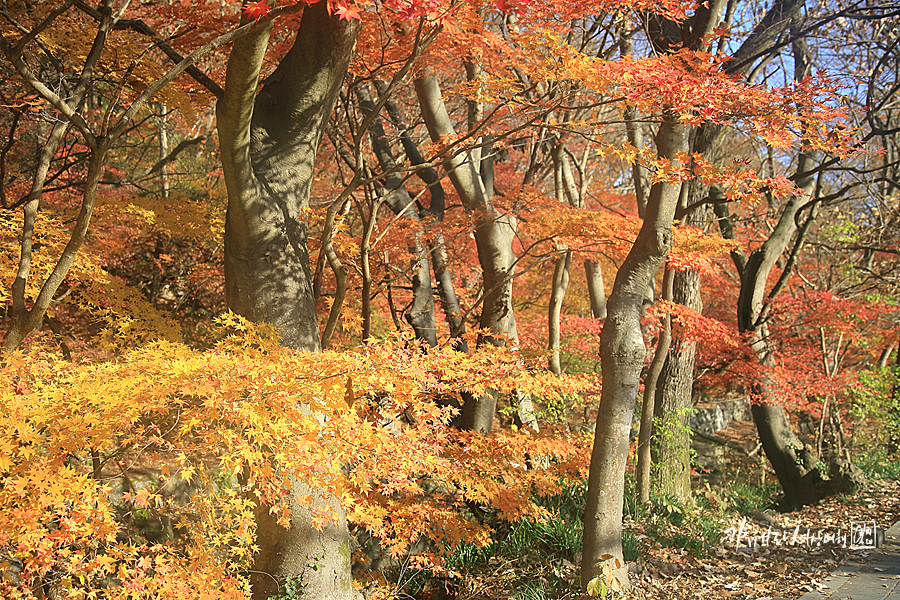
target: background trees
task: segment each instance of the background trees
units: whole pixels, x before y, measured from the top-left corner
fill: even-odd
[[[655,391],[657,411],[682,440],[695,377],[693,344],[697,343],[706,387],[742,385],[759,403],[753,408],[762,442],[791,504],[807,503],[817,491],[792,485],[808,474],[790,417],[819,423],[812,445],[846,451],[839,379],[891,356],[897,223],[891,57],[897,46],[884,27],[892,8],[861,6],[818,14],[785,0],[759,16],[740,3],[710,3],[686,13],[678,3],[327,3],[161,4],[157,9],[106,0],[4,4],[2,18],[4,144],[0,150],[4,291],[7,297],[3,443],[4,555],[14,556],[16,581],[4,584],[25,598],[68,587],[95,589],[106,579],[173,596],[210,580],[221,594],[268,596],[289,585],[316,596],[351,597],[349,522],[398,552],[421,537],[448,544],[487,536],[486,510],[509,520],[543,514],[529,498],[581,477],[588,464],[585,437],[572,432],[575,416],[598,405],[585,521],[584,586],[603,573],[610,556],[621,560],[622,504],[635,404],[658,317],[669,313],[674,341]],[[822,62],[870,82],[854,91],[867,116],[854,125],[827,81],[808,76],[817,51],[812,34],[838,18],[865,52],[828,54]],[[688,499],[690,466],[682,449],[657,446],[679,497]],[[795,368],[813,353],[830,385],[798,388]],[[878,306],[879,327],[866,330],[850,313]],[[159,524],[160,547],[134,524],[137,513]],[[715,301],[702,302],[701,271],[720,287]],[[730,280],[721,258],[730,250],[739,274]],[[674,281],[673,302],[661,292],[664,269]],[[602,272],[616,273],[605,307]],[[871,139],[885,151],[874,156],[859,151]],[[829,265],[835,256],[850,256],[842,270]],[[709,206],[714,207],[721,237],[712,230]],[[789,69],[773,59],[790,49]],[[52,494],[41,481],[60,481]]]

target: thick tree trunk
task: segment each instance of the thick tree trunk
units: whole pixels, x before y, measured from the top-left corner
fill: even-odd
[[[663,366],[659,382],[655,390],[655,414],[658,420],[653,436],[654,489],[663,494],[672,494],[685,505],[690,502],[690,449],[691,437],[688,423],[689,413],[692,407],[692,392],[696,343],[682,340],[672,340],[673,345]],[[700,296],[700,274],[696,271],[680,271],[673,274],[673,301],[700,311],[702,307]]]
[[[253,321],[270,323],[277,328],[283,345],[301,350],[319,351],[320,343],[307,244],[307,228],[303,210],[307,207],[318,146],[352,54],[359,26],[329,16],[324,0],[304,9],[295,43],[256,96],[259,73],[272,26],[236,41],[228,62],[225,92],[216,109],[224,175],[229,198],[226,225],[225,256],[226,294],[229,308]],[[357,598],[351,582],[349,534],[341,510],[337,522],[315,531],[308,510],[292,501],[291,529],[283,529],[262,506],[257,512],[259,550],[251,577],[254,599],[269,598],[288,578],[302,586],[304,597],[344,599]],[[337,506],[335,498],[321,498],[317,504]],[[299,485],[292,493],[293,497],[309,492]]]
[[[585,517],[583,556],[581,579],[585,586],[602,571],[603,556],[608,554],[622,561],[622,513],[624,493],[624,477],[632,422],[646,350],[640,325],[645,293],[672,246],[672,224],[682,185],[657,181],[650,190],[645,219],[633,246],[618,272],[608,304],[608,314],[601,337],[601,359],[603,382],[590,469]],[[675,115],[668,114],[661,123],[657,136],[658,156],[677,162],[676,153],[687,151],[686,128]],[[616,574],[627,583],[627,575],[624,570]]]

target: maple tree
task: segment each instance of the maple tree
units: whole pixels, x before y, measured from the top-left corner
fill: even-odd
[[[752,333],[751,344],[760,362],[771,368],[775,366],[775,347],[765,342],[769,307],[788,282],[812,226],[819,217],[820,206],[840,201],[853,203],[852,184],[833,194],[827,188],[825,171],[839,159],[834,155],[826,155],[817,167],[818,149],[814,144],[807,144],[798,155],[796,171],[792,179],[807,190],[806,197],[796,197],[784,204],[777,223],[768,235],[761,236],[764,241],[745,258],[738,251],[732,255],[741,278],[741,289],[737,304],[737,325],[742,332]],[[756,389],[763,400],[754,405],[753,413],[764,449],[784,489],[787,503],[795,507],[817,500],[820,493],[816,486],[819,477],[816,455],[798,439],[791,426],[789,418],[778,401],[780,394],[767,392],[767,376],[762,373]],[[812,25],[798,21],[792,27],[794,32],[793,51],[795,76],[799,81],[812,68],[813,51],[798,33],[802,26],[815,27],[815,19],[810,19]],[[790,246],[790,252],[777,280],[770,286],[769,277],[779,259]],[[716,207],[717,218],[724,232],[730,226],[727,205],[720,205]],[[861,13],[875,22],[884,15],[878,9]]]
[[[779,391],[796,371],[777,371],[691,301],[701,273],[722,278],[713,258],[740,247],[699,228],[708,217],[694,205],[719,192],[740,210],[761,198],[788,198],[785,223],[802,207],[801,183],[733,161],[722,141],[696,141],[728,125],[775,149],[849,157],[854,137],[824,82],[808,78],[772,89],[733,77],[787,28],[800,3],[777,2],[732,58],[713,51],[724,1],[685,8],[678,2],[320,2],[168,3],[158,10],[105,0],[96,7],[75,1],[8,4],[3,13],[3,101],[10,139],[0,152],[4,290],[11,307],[6,326],[0,470],[4,511],[0,539],[4,591],[26,598],[65,592],[77,598],[98,595],[269,597],[288,586],[312,597],[352,598],[350,527],[366,529],[396,556],[423,537],[438,545],[487,540],[489,528],[461,507],[490,506],[505,520],[543,517],[529,496],[552,493],[585,475],[586,439],[539,420],[543,405],[597,397],[598,378],[565,374],[564,354],[585,362],[595,357],[599,318],[602,383],[589,482],[582,581],[589,591],[611,583],[621,548],[624,469],[651,321],[668,320],[683,365],[660,363],[659,414],[678,414],[664,399],[690,399],[694,341],[705,361],[732,361],[750,388],[762,382]],[[842,340],[862,340],[858,322],[827,321],[828,298],[793,288],[790,300],[771,293],[768,329],[752,332],[799,358],[817,339],[825,357],[848,351]],[[825,418],[809,397],[838,399],[836,378],[824,387],[807,386],[800,410]],[[662,266],[676,287],[645,314]],[[162,544],[140,532],[140,519],[161,524]],[[801,314],[819,323],[819,339],[789,320]],[[601,274],[617,272],[606,307]],[[431,551],[416,556],[419,565],[441,569]],[[569,276],[576,257],[585,265],[585,279]],[[231,308],[214,326],[200,311],[219,312]],[[214,97],[218,139],[209,141]],[[160,141],[150,161],[144,136]],[[68,330],[79,331],[78,344],[62,343]],[[191,489],[179,500],[169,491],[178,484]],[[169,129],[182,140],[170,150]],[[122,478],[118,492],[103,482]],[[897,341],[880,331],[886,349]],[[834,359],[825,374],[840,375]],[[584,329],[578,341],[565,329]]]

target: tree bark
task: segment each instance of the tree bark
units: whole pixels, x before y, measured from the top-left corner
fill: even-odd
[[[814,185],[811,176],[796,181],[805,194],[790,199],[783,209],[777,224],[767,240],[750,254],[743,265],[737,311],[738,328],[741,332],[750,334],[749,343],[762,366],[775,366],[766,319],[766,305],[778,290],[767,292],[768,276],[798,231],[797,218],[800,211],[812,198]],[[758,400],[752,404],[751,411],[763,449],[773,468],[785,494],[786,503],[795,509],[816,502],[820,497],[815,485],[820,478],[815,455],[806,450],[792,429],[789,418],[782,407],[776,403],[767,377],[763,374],[753,388]],[[808,74],[809,58],[805,43],[802,39],[794,40],[795,79],[799,81]],[[805,150],[798,155],[797,174],[812,171],[815,158],[814,152]],[[743,261],[735,261],[736,266]]]
[[[603,555],[610,555],[622,562],[622,508],[624,492],[624,475],[631,427],[646,350],[640,323],[644,300],[671,247],[673,221],[682,193],[682,184],[659,181],[651,186],[638,236],[617,274],[608,305],[608,313],[601,336],[602,389],[590,469],[585,517],[583,558],[581,576],[584,587],[602,571]],[[692,17],[682,22],[648,22],[648,31],[654,47],[664,52],[677,48],[702,49],[715,26],[725,4],[724,0],[713,0],[699,6]],[[677,156],[690,151],[687,130],[677,115],[666,110],[656,135],[657,157],[672,160],[673,167],[680,162]],[[671,46],[665,36],[673,26],[680,38]],[[627,585],[627,570],[623,568],[615,574],[623,585]],[[663,33],[653,31],[659,25],[663,26]]]
[[[607,317],[607,301],[604,284],[602,270],[600,263],[594,260],[586,259],[584,263],[591,309],[593,318],[604,319]]]
[[[643,134],[638,111],[632,106],[626,106],[624,113],[624,118],[628,142],[638,151],[642,150],[644,146]],[[632,164],[632,177],[635,193],[635,199],[639,217],[644,218],[647,200],[644,183],[646,179],[644,169],[639,161],[635,160]],[[633,44],[630,37],[623,36],[619,42],[620,54],[624,57],[630,56],[633,52]]]
[[[639,499],[640,503],[648,503],[650,499],[651,467],[651,436],[654,425],[654,417],[658,410],[654,401],[656,388],[664,365],[668,358],[672,340],[671,321],[671,315],[667,314],[663,319],[662,327],[658,338],[657,347],[644,381],[644,388],[637,453],[636,480]],[[663,299],[672,300],[673,271],[667,270],[664,277],[663,290]],[[656,463],[659,469],[664,468],[662,464]]]
[[[670,493],[685,503],[690,499],[690,433],[687,422],[692,403],[696,342],[678,341],[665,363],[656,394],[656,414],[661,422],[662,430],[654,433],[653,450],[655,469],[655,488],[664,493]],[[777,0],[742,44],[726,69],[733,75],[742,75],[749,69],[753,61],[787,30],[792,15],[803,2],[796,0]],[[705,204],[707,196],[721,195],[697,179],[690,182],[685,203],[679,210],[684,212],[684,224],[703,228],[707,225],[710,217],[709,205]],[[701,154],[712,163],[718,162],[722,152],[722,143],[725,126],[718,123],[704,123],[696,131],[691,152]],[[676,273],[674,281],[674,301],[700,312],[703,308],[700,294],[701,277],[697,271],[689,270]]]
[[[307,227],[303,211],[307,207],[317,151],[355,44],[359,25],[329,16],[325,1],[305,7],[294,44],[257,95],[257,84],[271,29],[270,25],[236,41],[228,61],[225,92],[217,107],[217,122],[228,201],[225,242],[226,296],[229,308],[253,321],[269,323],[276,327],[283,345],[300,350],[319,351],[320,341],[307,243]],[[288,578],[302,585],[304,597],[345,599],[356,598],[350,575],[350,544],[346,522],[335,498],[319,498],[316,504],[334,506],[339,518],[319,531],[312,527],[310,511],[291,500],[291,529],[280,527],[262,505],[257,511],[258,552],[251,577],[254,598],[263,599],[273,595]],[[295,486],[292,499],[309,492],[302,486]]]
[[[654,426],[653,439],[654,488],[662,494],[671,494],[685,505],[690,502],[690,451],[691,437],[688,423],[689,413],[692,407],[692,395],[696,341],[672,340],[673,344],[662,367],[659,383],[655,387],[655,413],[658,425]],[[700,295],[700,274],[693,270],[674,272],[672,300],[698,311],[703,310]]]
[[[410,240],[409,249],[414,258],[411,262],[409,272],[413,297],[412,305],[405,313],[404,317],[413,328],[417,339],[424,341],[431,347],[437,346],[437,335],[435,325],[433,294],[431,283],[430,252],[423,238],[423,226],[415,204],[407,191],[403,178],[399,174],[393,173],[384,177],[385,202],[394,213],[410,223],[415,232]],[[376,117],[372,120],[369,131],[374,152],[382,170],[388,172],[395,170],[397,165],[380,119]],[[361,106],[366,113],[370,113],[374,108],[369,91],[362,85],[356,87]]]
[[[618,272],[608,304],[608,314],[601,337],[601,361],[603,381],[590,469],[585,517],[583,558],[581,576],[584,587],[601,572],[604,555],[610,555],[622,562],[622,512],[624,493],[624,477],[631,427],[644,360],[647,352],[640,325],[646,292],[672,246],[672,225],[682,185],[658,181],[651,187],[645,218],[634,244]],[[687,151],[686,130],[677,115],[666,113],[657,134],[658,155],[677,163],[676,153]],[[617,575],[627,585],[627,574],[623,569]]]
[[[448,175],[466,209],[475,214],[476,222],[474,235],[483,276],[483,296],[480,326],[490,332],[481,342],[501,346],[505,345],[512,314],[512,266],[515,259],[511,246],[516,230],[516,219],[511,215],[499,212],[494,205],[485,183],[491,170],[480,158],[480,151],[454,153],[444,161]],[[441,96],[439,84],[433,75],[417,78],[414,83],[424,120],[432,140],[436,142],[445,137],[454,136],[456,132]],[[465,429],[484,432],[491,432],[496,403],[496,394],[490,393],[466,402],[463,408],[462,425]]]
[[[560,361],[560,315],[563,302],[569,283],[569,270],[572,254],[572,250],[563,250],[562,255],[557,259],[554,271],[549,304],[548,325],[548,335],[549,369],[555,374],[559,375],[562,371]]]
[[[99,138],[93,134],[79,112],[93,84],[95,68],[115,21],[111,1],[105,0],[99,7],[100,18],[96,35],[69,98],[61,98],[30,72],[22,57],[25,47],[23,41],[27,35],[13,47],[4,39],[0,39],[0,49],[24,81],[65,117],[55,122],[41,150],[29,194],[23,208],[23,225],[20,255],[16,277],[11,287],[11,301],[10,324],[3,343],[3,352],[11,352],[18,348],[28,334],[40,328],[56,293],[64,281],[87,234],[91,219],[102,169],[116,132],[114,127],[109,137]],[[71,123],[82,133],[90,153],[80,210],[70,237],[53,270],[42,285],[30,309],[26,305],[26,288],[31,272],[34,247],[35,224],[45,183],[54,157]],[[44,23],[46,27],[65,10],[59,9],[52,14],[53,18]],[[66,78],[60,73],[60,82]]]
[[[432,230],[433,239],[429,246],[436,290],[449,327],[451,337],[455,338],[454,348],[467,353],[468,349],[466,341],[460,337],[465,333],[465,323],[462,317],[462,310],[455,292],[443,235],[439,230]],[[420,219],[428,230],[432,223],[443,222],[445,208],[445,192],[440,182],[441,178],[436,169],[428,167],[416,171],[417,176],[428,186],[430,201],[428,209],[420,209]],[[400,141],[406,155],[412,165],[422,165],[425,161],[414,141],[396,106],[390,100],[384,104],[391,119],[400,132]],[[376,81],[376,87],[382,94],[386,93],[386,87],[380,82]]]

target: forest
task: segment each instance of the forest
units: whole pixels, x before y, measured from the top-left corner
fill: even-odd
[[[753,563],[727,540],[736,523],[836,526],[875,519],[888,528],[900,513],[900,3],[880,0],[1,0],[0,28],[0,596],[11,599],[468,599],[797,597],[853,549],[777,548]]]

